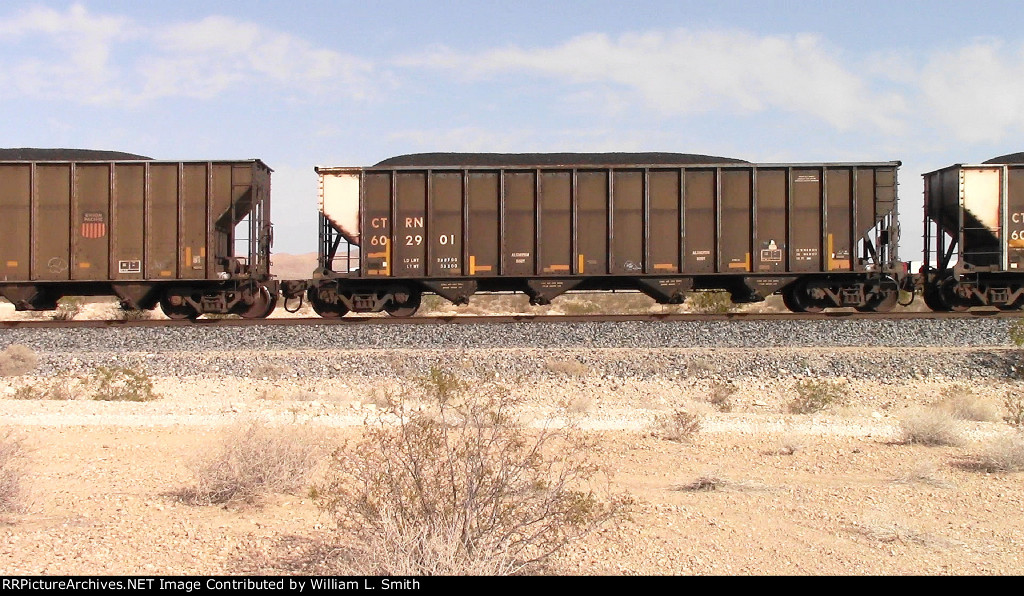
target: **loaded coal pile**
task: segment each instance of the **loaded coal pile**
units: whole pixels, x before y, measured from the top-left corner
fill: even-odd
[[[151,160],[152,158],[140,155],[122,152],[84,149],[52,148],[0,148],[0,161],[116,161]]]
[[[386,159],[376,164],[376,166],[408,166],[463,167],[486,166],[563,166],[596,165],[683,165],[737,163],[750,163],[744,160],[732,158],[694,154],[662,152],[643,152],[637,153],[615,152],[591,153],[566,153],[422,153],[402,155]]]
[[[984,164],[1024,164],[1024,152],[1017,152],[993,158],[985,161]]]

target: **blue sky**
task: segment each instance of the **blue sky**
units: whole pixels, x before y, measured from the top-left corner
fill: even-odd
[[[920,249],[921,173],[955,163],[976,162],[1024,148],[1024,19],[1019,2],[863,1],[486,2],[205,1],[145,2],[137,1],[5,2],[0,6],[0,127],[4,146],[93,148],[135,152],[161,159],[262,159],[274,169],[276,251],[296,253],[316,250],[315,165],[370,165],[392,155],[428,151],[670,151],[715,154],[758,162],[901,161],[902,258],[915,260]]]

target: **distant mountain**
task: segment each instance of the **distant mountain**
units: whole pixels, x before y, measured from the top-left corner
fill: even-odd
[[[313,252],[312,253],[300,254],[296,255],[280,253],[273,253],[271,260],[271,273],[280,279],[285,280],[291,280],[310,279],[317,266],[317,253]]]

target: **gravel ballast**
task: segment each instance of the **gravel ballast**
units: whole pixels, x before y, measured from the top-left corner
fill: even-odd
[[[40,374],[79,373],[101,364],[139,367],[156,376],[251,376],[270,363],[303,378],[329,378],[353,372],[377,377],[470,363],[476,371],[505,378],[558,375],[555,363],[569,360],[595,376],[646,378],[662,376],[708,378],[756,377],[781,378],[812,376],[887,379],[943,376],[951,379],[998,378],[1015,375],[1019,357],[1008,338],[1009,321],[1001,319],[963,319],[935,321],[900,321],[523,323],[470,325],[417,325],[202,327],[0,330],[0,348],[22,343],[40,355]]]
[[[139,351],[157,353],[189,351],[340,349],[382,350],[386,349],[589,348],[702,348],[817,347],[1010,347],[1010,319],[968,319],[922,320],[649,322],[525,323],[457,325],[352,325],[220,327],[208,326],[155,328],[150,327],[0,330],[0,348],[17,342],[45,352],[114,351]]]

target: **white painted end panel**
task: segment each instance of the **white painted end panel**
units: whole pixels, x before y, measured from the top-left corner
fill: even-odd
[[[1000,236],[1000,229],[1002,206],[1002,187],[1001,174],[1002,168],[964,168],[961,172],[962,180],[961,187],[963,208],[971,214],[995,236]]]
[[[321,212],[340,232],[349,242],[355,245],[360,245],[360,220],[359,216],[360,196],[360,173],[329,171],[324,171],[319,173],[320,179],[320,188],[319,207]]]

